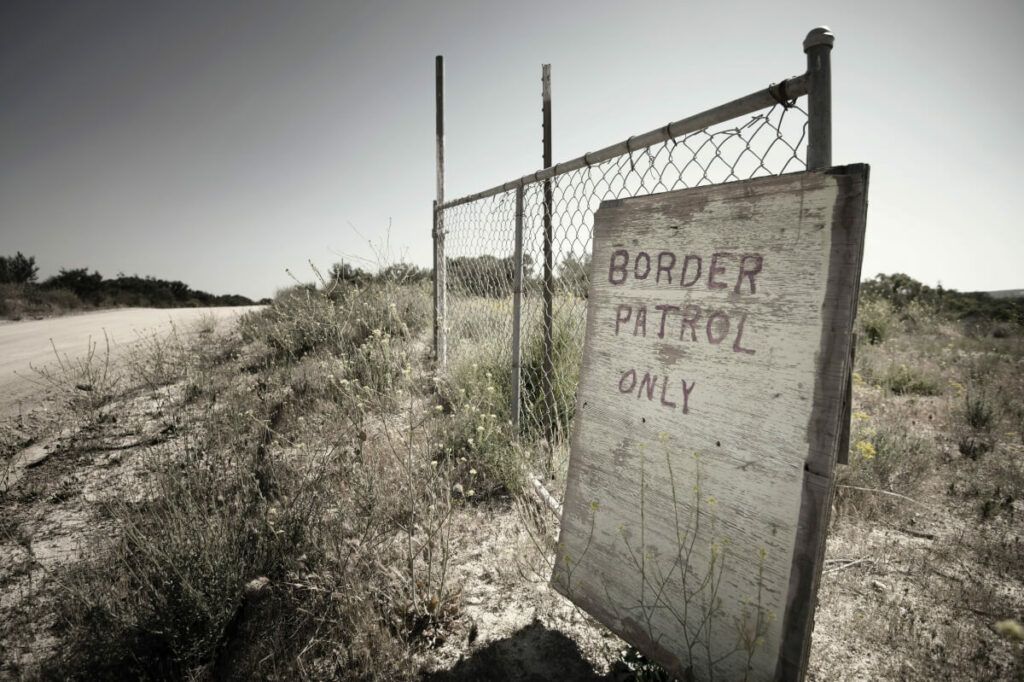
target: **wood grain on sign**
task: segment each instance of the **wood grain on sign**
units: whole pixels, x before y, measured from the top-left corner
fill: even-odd
[[[554,586],[680,679],[797,679],[804,675],[830,503],[858,287],[866,210],[868,167],[857,165],[606,202],[596,214],[586,337]]]

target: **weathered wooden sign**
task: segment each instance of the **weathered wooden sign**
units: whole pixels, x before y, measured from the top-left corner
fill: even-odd
[[[560,591],[680,679],[799,679],[806,665],[831,496],[861,262],[869,167],[856,165],[605,202],[596,214],[586,338],[563,516],[553,584]]]

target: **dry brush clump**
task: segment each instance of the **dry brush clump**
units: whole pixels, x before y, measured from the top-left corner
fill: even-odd
[[[40,387],[54,392],[61,400],[65,409],[79,419],[92,420],[99,418],[100,410],[118,394],[122,377],[120,370],[112,360],[109,336],[104,335],[103,342],[89,338],[85,354],[77,357],[60,354],[51,340],[55,364],[34,368],[34,377],[26,377]]]
[[[0,283],[0,317],[15,321],[19,321],[27,317],[31,318],[46,317],[60,314],[84,307],[83,303],[74,292],[64,288],[43,288],[25,283]]]
[[[43,672],[63,677],[281,677],[395,679],[414,675],[413,652],[441,641],[460,607],[460,588],[449,581],[451,517],[460,505],[519,486],[518,451],[508,445],[508,426],[498,418],[496,392],[482,375],[456,404],[445,400],[424,360],[428,298],[421,287],[374,282],[358,286],[303,288],[286,291],[265,311],[243,319],[238,336],[180,335],[141,347],[127,364],[131,385],[163,390],[165,417],[175,424],[174,433],[142,477],[147,493],[134,501],[112,502],[103,510],[118,531],[87,559],[54,576],[61,590],[59,620],[64,646]]]
[[[851,443],[848,464],[837,468],[835,501],[840,517],[856,517],[862,519],[878,519],[899,510],[914,509],[914,499],[928,475],[932,472],[938,458],[936,448],[922,435],[907,427],[910,420],[905,412],[873,417],[860,409],[852,414]]]

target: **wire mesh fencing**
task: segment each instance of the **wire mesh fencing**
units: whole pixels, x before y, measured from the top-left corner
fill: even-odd
[[[441,209],[445,244],[447,308],[445,323],[449,372],[468,366],[489,368],[498,378],[494,384],[509,395],[510,415],[522,435],[555,443],[567,441],[573,416],[584,336],[594,214],[603,201],[804,170],[806,166],[808,115],[796,102],[782,101],[747,118],[732,119],[645,146],[632,147],[627,140],[625,153],[475,199],[452,200]],[[521,221],[517,221],[517,194],[522,193]],[[521,272],[517,252],[517,233],[521,231]],[[517,282],[519,286],[519,312],[516,317]]]

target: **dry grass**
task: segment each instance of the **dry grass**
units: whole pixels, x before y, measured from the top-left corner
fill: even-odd
[[[36,671],[55,676],[114,677],[293,676],[395,679],[412,673],[410,658],[416,647],[429,642],[457,610],[458,590],[447,583],[447,527],[452,510],[466,502],[476,471],[460,457],[440,457],[445,416],[434,410],[432,377],[424,372],[422,334],[426,316],[422,292],[393,289],[384,283],[369,290],[286,292],[269,310],[242,320],[241,335],[175,334],[138,345],[113,382],[100,352],[41,373],[42,379],[65,394],[68,416],[89,430],[78,429],[66,451],[109,451],[107,439],[125,419],[128,398],[139,393],[153,394],[166,437],[135,480],[144,493],[129,500],[108,500],[97,512],[110,521],[111,536],[90,538],[88,557],[39,576],[49,584],[43,599],[54,613],[62,644]]]
[[[556,319],[560,410],[551,420],[540,385],[539,333],[524,337],[524,427],[516,434],[509,423],[510,359],[504,335],[510,306],[506,300],[468,299],[452,312],[474,322],[476,332],[453,347],[450,375],[434,376],[429,357],[429,292],[426,286],[379,282],[363,286],[298,287],[281,293],[269,309],[243,318],[237,330],[217,330],[210,324],[143,341],[117,368],[106,363],[101,342],[84,359],[68,359],[39,377],[63,396],[51,459],[0,500],[1,675],[34,678],[155,678],[414,679],[429,670],[445,680],[505,675],[522,657],[551,658],[545,647],[556,646],[565,668],[546,668],[535,659],[524,670],[572,669],[572,679],[591,679],[610,665],[628,678],[657,679],[660,671],[544,589],[558,526],[532,496],[524,474],[548,469],[552,491],[560,493],[582,326],[579,301],[563,301]],[[1015,326],[982,335],[917,307],[897,312],[874,303],[862,314],[850,466],[841,468],[812,659],[813,679],[1009,679],[1024,674],[1022,646],[998,634],[995,623],[1024,619],[1021,519],[1024,508],[1024,339]]]
[[[816,679],[1024,679],[1024,647],[999,632],[1008,632],[1006,623],[1024,621],[1024,536],[1019,528],[1024,506],[1024,462],[1018,406],[1024,396],[1024,336],[1017,327],[1013,333],[954,323],[918,305],[898,316],[883,304],[869,307],[866,323],[886,330],[872,344],[864,342],[858,350],[850,465],[839,469],[836,508],[816,624],[812,668]]]

